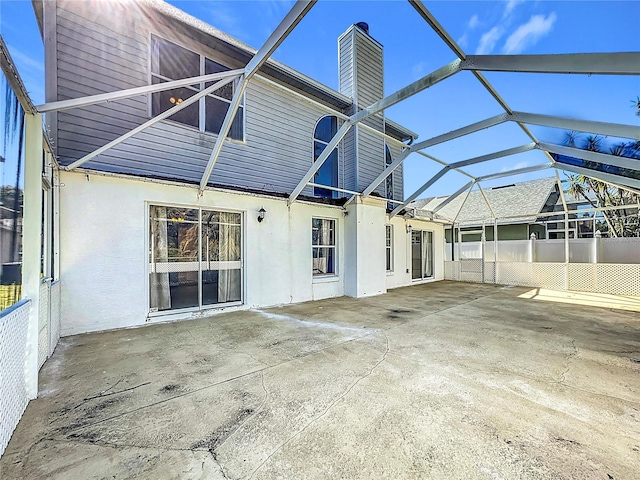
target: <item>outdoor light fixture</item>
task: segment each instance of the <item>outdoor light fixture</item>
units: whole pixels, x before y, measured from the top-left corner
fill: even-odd
[[[411,234],[412,232],[412,227],[411,225],[407,225],[407,230],[406,228],[407,234]]]
[[[262,206],[258,212],[258,216],[257,218],[258,222],[262,222],[263,221],[265,217],[266,211]]]

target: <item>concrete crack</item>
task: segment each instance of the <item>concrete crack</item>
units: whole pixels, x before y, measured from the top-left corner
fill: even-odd
[[[251,416],[249,416],[230,434],[218,445],[216,445],[212,454],[219,449],[246,424],[257,416],[258,414],[263,408],[267,401],[268,397],[268,392],[265,386],[264,381],[264,370],[261,373],[261,384],[265,395],[264,396],[261,403]]]
[[[353,383],[337,398],[319,415],[306,424],[303,428],[294,434],[286,440],[268,455],[266,459],[256,467],[249,477],[249,479],[253,478],[259,469],[264,465],[278,452],[294,439],[301,435],[304,432],[311,426],[323,418],[338,402],[346,397],[360,381],[370,376],[378,366],[384,362],[389,352],[389,340],[386,334],[382,331],[380,331],[385,338],[386,344],[384,353],[382,357],[366,374],[359,378]]]

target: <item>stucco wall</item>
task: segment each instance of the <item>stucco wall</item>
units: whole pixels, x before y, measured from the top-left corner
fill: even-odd
[[[169,204],[237,210],[244,213],[245,255],[245,307],[274,305],[343,295],[344,249],[343,209],[328,206],[294,203],[288,210],[286,201],[244,194],[208,191],[199,199],[195,187],[176,186],[91,174],[64,172],[61,181],[66,185],[61,190],[61,262],[63,335],[144,324],[148,314],[148,234],[147,203]],[[311,248],[311,219],[315,216],[336,219],[338,236],[338,277],[315,283],[312,277]],[[262,206],[267,211],[265,221],[257,222],[257,212]]]
[[[373,242],[370,235],[357,235],[357,249],[345,245],[347,230],[343,208],[324,205],[294,202],[289,209],[285,200],[249,194],[208,190],[199,198],[195,187],[81,172],[61,172],[60,225],[60,256],[62,291],[62,335],[135,326],[150,322],[193,318],[213,313],[208,311],[149,317],[148,270],[148,204],[164,204],[241,211],[244,217],[244,303],[240,308],[263,307],[345,295],[346,253],[356,251],[368,271],[356,270],[356,275],[371,274],[373,269],[386,276],[386,286],[390,288],[414,283],[406,272],[409,243],[404,218],[394,218],[394,273],[384,274],[384,224],[387,218],[383,213],[384,202],[380,202],[380,212],[368,211],[377,208],[368,204],[360,220],[367,225],[367,232],[380,232],[380,238]],[[337,238],[337,275],[333,277],[313,278],[312,274],[311,217],[331,218],[336,220]],[[412,227],[434,231],[435,265],[435,279],[443,279],[443,230],[439,224],[411,220]],[[384,281],[369,278],[356,293],[360,296],[384,292]],[[262,207],[268,212],[262,224],[257,221],[258,210]]]
[[[431,282],[444,279],[444,229],[443,225],[438,223],[414,219],[406,220],[400,217],[394,217],[389,221],[387,216],[387,224],[393,225],[393,249],[394,267],[392,272],[387,272],[387,289],[415,284]],[[412,280],[411,275],[411,235],[406,231],[409,225],[416,230],[433,231],[434,264],[434,277],[430,279]]]

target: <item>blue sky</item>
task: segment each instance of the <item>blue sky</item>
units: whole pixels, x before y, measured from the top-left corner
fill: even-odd
[[[636,1],[437,1],[424,3],[468,54],[524,53],[529,54],[640,51],[640,2]],[[385,93],[389,94],[455,59],[453,54],[406,1],[324,1],[320,0],[275,53],[275,58],[333,88],[338,88],[337,37],[353,23],[364,21],[369,24],[371,35],[385,46]],[[485,74],[513,110],[612,122],[640,125],[640,117],[635,116],[631,101],[640,95],[640,77],[490,73]],[[470,72],[463,72],[387,110],[387,116],[416,132],[424,139],[503,112]],[[256,48],[260,47],[292,5],[291,1],[172,1],[171,3]],[[27,87],[36,103],[43,102],[43,49],[30,2],[0,0],[0,28]],[[427,150],[431,154],[448,162],[460,160],[531,142],[516,125],[508,124],[492,128]],[[467,168],[471,174],[483,174],[546,162],[542,152],[529,152]],[[436,164],[414,154],[405,163],[405,195],[409,195],[440,168]],[[468,180],[452,171],[423,196],[450,194]],[[562,142],[563,132],[532,126],[531,130],[541,141]],[[493,184],[503,184],[551,175],[551,170],[500,180]]]

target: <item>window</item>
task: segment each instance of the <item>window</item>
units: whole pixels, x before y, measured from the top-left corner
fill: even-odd
[[[151,79],[153,84],[227,71],[229,68],[168,41],[152,36],[151,71]],[[219,133],[233,95],[238,83],[234,81],[217,90],[168,118],[177,122],[197,128],[201,131]],[[152,115],[158,115],[195,94],[199,91],[211,85],[215,82],[202,82],[195,85],[168,90],[151,94]],[[244,105],[242,101],[231,126],[228,137],[237,140],[244,140]]]
[[[189,208],[152,205],[150,209],[149,280],[150,308],[151,312],[170,310],[201,308],[212,305],[242,301],[242,214],[237,212],[228,212]]]
[[[393,225],[386,225],[386,271],[389,272],[393,271]]]
[[[393,200],[394,198],[394,174],[392,173],[385,178],[385,198]],[[390,150],[387,144],[385,144],[385,168],[389,167],[393,161]]]
[[[314,133],[314,162],[316,161],[337,131],[337,117],[333,116],[325,116],[318,121]],[[314,179],[314,183],[325,185],[338,188],[338,150],[334,149],[315,175]],[[338,193],[331,190],[325,189],[318,187],[314,187],[314,196],[333,198]]]
[[[313,275],[327,275],[336,273],[335,265],[336,259],[336,247],[335,220],[312,218],[312,239],[313,261]]]

